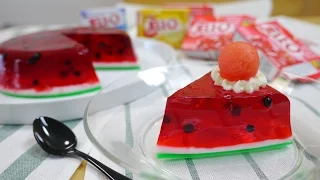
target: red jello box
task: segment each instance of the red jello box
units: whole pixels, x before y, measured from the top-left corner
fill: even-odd
[[[302,41],[298,39],[276,20],[268,20],[270,21],[265,21],[242,25],[238,27],[238,34],[239,32],[238,40],[245,40],[252,43],[259,50],[261,69],[268,79],[271,80],[277,77],[281,71],[287,74],[292,74],[287,76],[287,78],[294,79],[302,79],[291,75],[298,75],[299,77],[317,79],[320,77],[320,56],[316,54],[307,47]]]
[[[221,47],[231,42],[232,42],[235,33],[236,27],[232,24],[222,19],[217,19],[213,16],[198,16],[193,19],[188,29],[181,48],[186,55],[192,57],[205,59],[209,60],[217,58],[218,52]]]

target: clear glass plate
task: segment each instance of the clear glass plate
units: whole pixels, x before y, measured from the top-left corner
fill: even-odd
[[[248,179],[266,178],[274,180],[287,179],[297,179],[295,173],[301,165],[303,157],[302,151],[296,142],[285,148],[267,151],[209,158],[195,159],[171,160],[159,160],[155,157],[156,143],[160,128],[167,96],[195,80],[211,70],[215,63],[200,63],[196,64],[188,64],[165,67],[159,67],[139,72],[137,76],[131,76],[118,80],[106,87],[90,101],[87,107],[84,118],[84,124],[85,130],[89,138],[97,149],[114,162],[134,173],[134,176],[144,179],[168,179],[172,180],[177,179],[185,180],[192,179],[240,179],[244,177]],[[268,83],[289,96],[296,93],[296,87],[301,85],[291,81],[283,81],[281,78]],[[291,108],[296,111],[291,111],[292,122],[303,120],[301,114],[310,113],[300,107],[302,102],[296,99],[291,104]],[[127,82],[140,84],[127,87]],[[120,87],[126,87],[117,91],[113,90]],[[268,69],[261,67],[261,71],[268,71]],[[299,172],[299,179],[304,177]],[[300,100],[304,98],[299,95]]]

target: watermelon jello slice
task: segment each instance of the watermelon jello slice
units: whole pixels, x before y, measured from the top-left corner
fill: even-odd
[[[236,154],[244,152],[252,152],[278,148],[283,147],[292,143],[292,135],[290,121],[290,102],[286,96],[268,85],[262,86],[250,93],[246,91],[236,92],[231,88],[227,91],[225,86],[217,85],[225,83],[237,89],[237,85],[236,80],[228,84],[228,78],[233,74],[228,74],[231,68],[237,74],[248,75],[257,70],[253,62],[251,66],[246,66],[244,61],[255,61],[256,55],[243,54],[248,48],[243,46],[237,49],[225,50],[225,47],[221,50],[219,58],[219,68],[223,68],[225,61],[231,60],[235,58],[241,62],[234,62],[227,71],[220,70],[220,73],[225,72],[224,76],[225,80],[221,82],[220,79],[213,79],[211,73],[208,73],[168,97],[164,114],[161,128],[157,143],[158,151],[156,156],[160,159],[195,158]],[[242,64],[243,70],[236,71],[237,63]],[[248,86],[253,79],[249,79],[244,86]],[[238,83],[244,83],[244,80]]]
[[[110,69],[139,69],[138,60],[134,51],[132,42],[128,34],[121,30],[113,28],[91,28],[83,27],[81,28],[74,28],[63,30],[62,33],[72,39],[82,44],[88,48],[89,52],[90,59],[93,63],[94,67],[99,70]]]
[[[79,27],[67,29],[51,31],[43,31],[31,34],[21,36],[8,40],[0,45],[0,91],[8,95],[20,97],[45,98],[68,96],[92,92],[101,89],[100,83],[97,77],[93,64],[103,68],[138,68],[137,63],[129,37],[119,30],[100,28]],[[109,51],[108,46],[112,45],[112,49]]]

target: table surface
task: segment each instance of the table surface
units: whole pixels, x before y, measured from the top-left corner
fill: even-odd
[[[293,16],[294,18],[304,21],[311,23],[318,24],[320,24],[320,15],[316,15],[318,16]]]

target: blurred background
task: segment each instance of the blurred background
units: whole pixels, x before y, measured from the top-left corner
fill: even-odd
[[[229,10],[228,13],[233,13],[234,11],[245,12],[253,13],[258,12],[255,16],[265,16],[265,13],[259,14],[259,12],[267,12],[267,16],[272,16],[283,15],[309,21],[309,22],[320,23],[320,0],[208,0],[204,1],[194,0],[127,0],[123,1],[115,0],[56,0],[30,0],[26,1],[16,0],[1,0],[0,5],[0,27],[5,27],[15,25],[38,24],[72,24],[79,23],[79,12],[86,8],[90,8],[114,6],[129,6],[134,8],[142,6],[150,6],[159,5],[170,2],[170,3],[175,2],[209,3],[215,6],[218,12],[220,11],[219,7],[222,7],[227,4],[237,4],[241,3],[247,4],[245,8],[240,8],[240,6]]]

